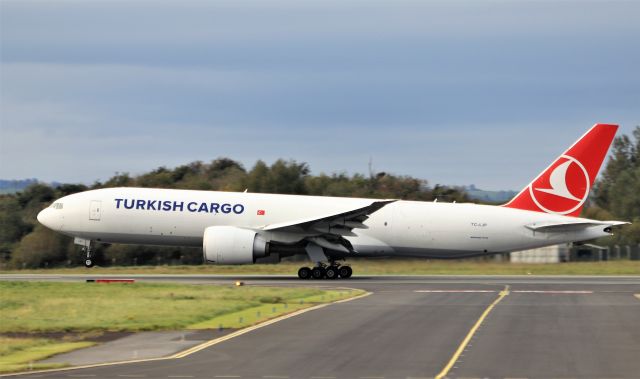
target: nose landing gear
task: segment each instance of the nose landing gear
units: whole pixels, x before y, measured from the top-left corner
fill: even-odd
[[[85,255],[86,256],[85,261],[85,267],[89,268],[93,267],[95,263],[94,262],[92,258],[92,255],[91,240],[89,240],[81,238],[75,238],[74,240],[74,244],[82,246],[82,251]]]
[[[82,250],[86,255],[85,263],[85,267],[90,268],[94,266],[94,263],[92,259],[92,254],[91,247],[89,246],[87,247],[83,247]]]

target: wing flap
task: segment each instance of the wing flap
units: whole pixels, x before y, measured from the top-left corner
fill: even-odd
[[[353,246],[345,237],[356,236],[352,229],[366,229],[367,227],[364,223],[370,215],[385,206],[397,200],[381,200],[379,201],[373,201],[368,205],[338,213],[323,215],[317,217],[276,224],[268,225],[262,228],[263,231],[293,233],[299,235],[311,243],[323,248],[343,253],[355,253]]]

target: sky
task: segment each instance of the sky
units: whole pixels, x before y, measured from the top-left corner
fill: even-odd
[[[173,167],[198,160],[207,162],[222,156],[238,160],[250,169],[259,158],[270,164],[280,157],[308,163],[313,173],[367,173],[370,160],[375,170],[425,179],[431,184],[473,185],[485,189],[520,189],[596,122],[621,124],[620,133],[629,134],[640,121],[640,2],[634,1],[204,1],[60,1],[0,0],[0,179],[37,178],[44,181],[93,183],[123,172],[139,174],[161,166]]]

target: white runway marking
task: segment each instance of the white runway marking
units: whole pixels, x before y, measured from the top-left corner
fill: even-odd
[[[581,290],[513,290],[512,293],[524,293],[547,294],[593,294],[595,291]],[[414,290],[414,292],[419,293],[495,293],[499,291],[494,290]]]
[[[413,292],[420,293],[495,293],[499,291],[494,290],[416,290]]]
[[[531,293],[552,294],[593,294],[593,291],[587,291],[565,290],[567,291],[559,290],[514,290],[513,293]]]

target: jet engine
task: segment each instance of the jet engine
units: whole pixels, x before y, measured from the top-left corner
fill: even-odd
[[[231,226],[213,226],[205,229],[203,240],[203,255],[206,263],[219,264],[250,264],[255,263],[256,259],[268,256],[268,242],[258,235],[255,231]]]

